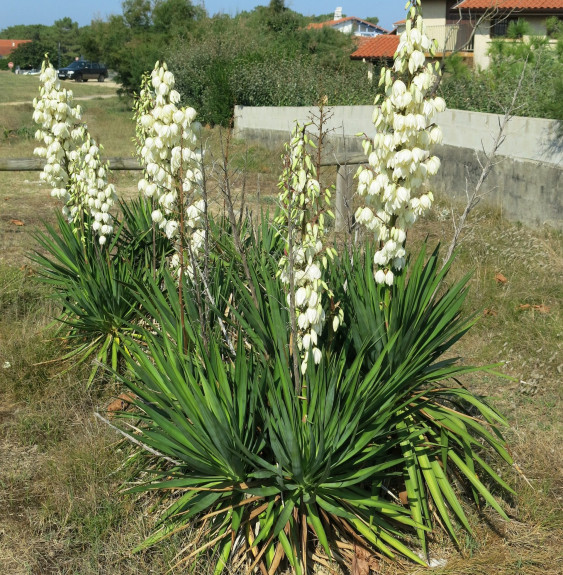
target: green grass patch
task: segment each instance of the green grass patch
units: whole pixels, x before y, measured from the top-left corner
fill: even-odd
[[[2,84],[2,89],[0,92],[0,104],[19,102],[23,103],[30,102],[39,94],[39,75],[17,75],[10,72],[0,71],[0,80]],[[94,82],[90,82],[83,84],[70,81],[61,81],[64,87],[73,91],[75,97],[89,97],[99,95],[116,95],[118,87],[114,84],[109,84]]]

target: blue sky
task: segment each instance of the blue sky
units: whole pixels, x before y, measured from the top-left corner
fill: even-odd
[[[3,0],[0,12],[0,30],[12,25],[23,24],[39,24],[52,25],[56,20],[69,16],[81,26],[89,25],[91,20],[97,18],[105,20],[110,14],[122,14],[122,0]],[[342,6],[344,15],[361,17],[378,16],[382,26],[391,29],[392,23],[404,17],[405,0],[313,0],[301,1],[297,0],[286,0],[286,5],[296,11],[306,15],[332,13],[337,6]],[[220,12],[233,15],[240,11],[251,10],[258,5],[267,5],[270,0],[209,0],[201,1],[195,0],[194,4],[203,3],[209,14]]]

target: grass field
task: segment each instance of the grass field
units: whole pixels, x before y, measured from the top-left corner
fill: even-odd
[[[31,102],[38,92],[39,84],[39,75],[18,75],[5,71],[0,71],[0,84],[2,88],[0,91],[0,104],[19,102]],[[116,90],[115,84],[111,82],[107,82],[100,83],[93,81],[82,83],[78,83],[71,81],[63,81],[63,86],[68,89],[71,89],[77,98],[86,97],[90,97],[96,95],[114,95]]]
[[[93,411],[105,409],[120,391],[117,386],[84,388],[88,369],[75,368],[65,374],[54,360],[60,355],[61,345],[53,336],[52,318],[56,312],[47,292],[34,281],[33,270],[24,256],[34,247],[30,233],[45,220],[51,220],[58,203],[50,198],[35,172],[0,174],[0,511],[0,567],[8,575],[89,574],[135,575],[189,572],[173,568],[177,551],[189,542],[189,535],[173,538],[151,550],[132,556],[130,550],[150,532],[155,517],[150,498],[135,499],[119,492],[129,479],[123,463],[128,451],[113,431],[94,419]],[[503,379],[482,375],[463,382],[475,393],[487,396],[511,423],[506,433],[519,470],[498,469],[519,494],[503,503],[512,521],[504,522],[485,508],[479,513],[468,511],[476,532],[475,539],[462,534],[463,547],[459,553],[445,539],[432,540],[432,555],[447,562],[431,572],[442,575],[554,575],[561,573],[563,526],[562,414],[563,330],[561,307],[563,292],[563,242],[561,234],[547,229],[532,229],[500,219],[496,213],[475,212],[452,271],[456,278],[473,269],[467,313],[478,312],[482,317],[473,330],[460,342],[457,351],[464,363],[504,362],[500,370],[514,379]],[[280,152],[249,148],[238,142],[234,144],[231,167],[237,190],[246,187],[251,206],[273,205]],[[133,127],[127,102],[113,98],[84,101],[85,119],[110,156],[132,156]],[[34,146],[30,104],[12,106],[0,105],[0,153],[2,157],[30,157]],[[431,244],[450,242],[452,231],[446,199],[440,199],[436,208],[417,228],[408,241],[414,247],[427,236]],[[117,190],[131,196],[135,193],[137,173],[114,174]],[[206,131],[209,166],[220,161],[218,131]],[[426,571],[405,563],[383,565],[381,573],[418,575]],[[20,97],[29,101],[35,94],[37,78],[21,76]],[[189,570],[202,575],[210,571],[204,558]],[[215,205],[220,208],[222,199],[216,190]],[[90,84],[76,88],[91,90]]]

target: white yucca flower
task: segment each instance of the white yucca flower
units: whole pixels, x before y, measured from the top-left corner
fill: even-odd
[[[203,199],[203,183],[202,160],[197,137],[200,127],[195,121],[196,113],[192,107],[178,107],[181,95],[174,89],[175,81],[173,73],[168,70],[166,64],[157,62],[150,76],[145,78],[138,102],[136,115],[139,144],[138,151],[142,163],[145,167],[144,176],[139,182],[137,189],[146,196],[154,198],[158,206],[152,213],[153,220],[175,244],[178,250],[181,243],[176,239],[181,232],[188,240],[187,250],[195,255],[201,252],[205,243],[205,203]],[[170,263],[174,269],[178,269],[182,260],[176,253]],[[184,230],[180,230],[180,222],[183,218]],[[191,268],[187,266],[188,275]]]
[[[395,273],[404,267],[406,231],[431,208],[433,197],[431,192],[423,193],[422,189],[427,176],[436,174],[440,166],[440,160],[430,152],[430,146],[442,142],[441,130],[434,124],[433,119],[436,114],[445,110],[446,105],[443,99],[429,94],[437,72],[431,63],[426,63],[425,53],[433,54],[433,45],[426,35],[420,7],[420,0],[411,0],[405,30],[401,35],[392,70],[382,69],[380,83],[385,89],[385,97],[381,103],[377,103],[372,117],[377,132],[373,140],[364,141],[364,151],[368,157],[369,165],[358,169],[358,195],[364,200],[356,212],[356,221],[368,229],[383,246],[374,256],[375,278],[377,283],[392,285]]]
[[[275,220],[280,226],[280,232],[284,237],[286,247],[285,254],[279,262],[279,276],[289,290],[294,289],[294,293],[288,293],[286,299],[289,307],[293,296],[295,307],[295,317],[297,325],[297,345],[301,353],[301,372],[305,373],[311,352],[314,363],[321,362],[320,339],[326,319],[323,300],[332,293],[322,278],[322,269],[327,267],[327,256],[332,259],[336,253],[334,249],[324,247],[323,240],[326,233],[325,222],[325,215],[332,216],[328,189],[322,192],[317,177],[316,170],[307,151],[310,143],[306,130],[307,126],[301,126],[296,122],[290,143],[286,147],[286,166],[279,180],[281,215]],[[337,330],[342,320],[342,312],[340,309],[333,323],[333,329]],[[290,283],[291,271],[293,275],[293,287]]]
[[[39,178],[51,187],[51,195],[64,201],[63,213],[68,220],[76,225],[82,225],[84,219],[83,215],[87,214],[93,219],[92,230],[97,234],[100,245],[104,245],[113,231],[112,219],[109,212],[116,198],[115,188],[107,182],[108,166],[101,161],[99,148],[82,121],[82,112],[80,106],[73,106],[73,91],[61,88],[56,71],[46,58],[40,75],[40,98],[33,99],[34,110],[33,119],[40,127],[34,136],[44,144],[34,150],[34,154],[45,159],[46,164]]]

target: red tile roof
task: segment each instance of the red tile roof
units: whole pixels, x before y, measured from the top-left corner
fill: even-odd
[[[31,40],[0,39],[0,57],[3,57],[7,56],[21,44],[31,42]]]
[[[324,27],[333,27],[338,24],[343,22],[350,21],[356,21],[361,23],[367,25],[371,26],[379,30],[383,34],[389,31],[377,25],[372,23],[356,17],[350,16],[351,17],[346,17],[336,20],[332,20],[323,22],[311,23],[307,25],[306,29],[320,29]]]
[[[454,8],[454,9],[483,11],[489,9],[512,10],[521,10],[537,12],[544,11],[550,12],[557,11],[563,12],[563,0],[461,0]]]
[[[369,39],[361,44],[358,49],[349,56],[353,59],[364,59],[393,58],[399,44],[400,38],[396,35],[379,35]]]

